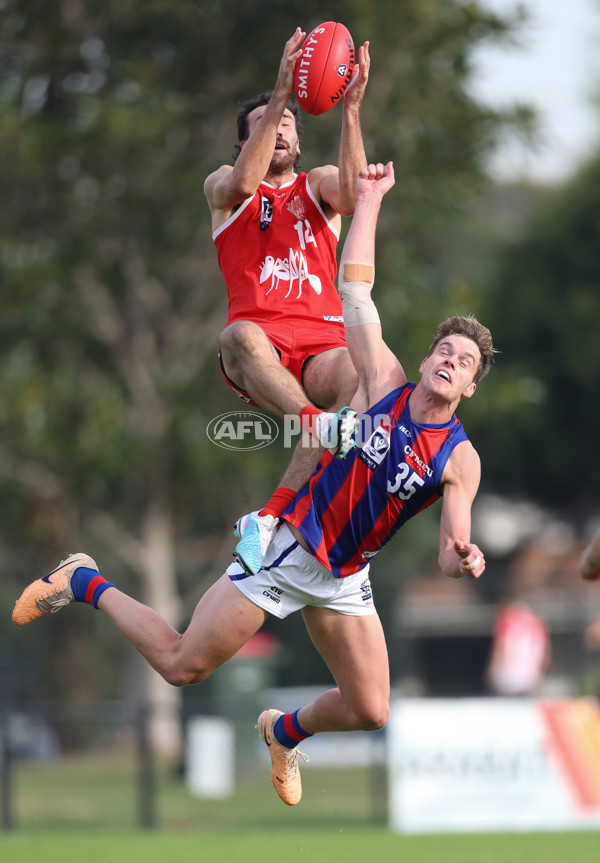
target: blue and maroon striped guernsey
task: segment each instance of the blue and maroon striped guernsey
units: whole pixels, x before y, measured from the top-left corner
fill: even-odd
[[[357,445],[343,461],[326,452],[309,482],[286,508],[282,517],[297,527],[314,556],[337,577],[348,576],[363,568],[382,546],[386,544],[406,521],[438,500],[442,495],[441,478],[448,459],[456,444],[467,440],[463,426],[454,415],[448,422],[438,425],[424,425],[414,422],[410,415],[410,396],[416,385],[409,382],[399,389],[393,390],[361,416],[361,432],[357,433]]]

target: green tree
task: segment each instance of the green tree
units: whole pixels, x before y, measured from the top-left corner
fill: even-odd
[[[600,267],[597,250],[600,239],[600,160],[596,159],[552,195],[545,194],[530,220],[523,237],[503,246],[488,290],[488,314],[493,323],[495,341],[502,351],[486,394],[478,407],[496,410],[495,439],[482,442],[488,484],[508,496],[526,496],[578,525],[590,511],[597,511],[600,476],[596,455],[597,430],[600,426],[600,403],[597,398],[600,351],[598,329],[600,322]]]

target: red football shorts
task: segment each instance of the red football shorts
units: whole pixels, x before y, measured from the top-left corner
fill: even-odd
[[[312,357],[334,348],[346,347],[344,325],[340,322],[327,322],[317,327],[309,327],[303,324],[272,322],[258,324],[265,333],[279,354],[281,363],[294,377],[302,387],[302,375],[305,364]],[[219,361],[222,373],[233,392],[250,405],[258,406],[245,391],[229,379],[224,369],[220,352]]]

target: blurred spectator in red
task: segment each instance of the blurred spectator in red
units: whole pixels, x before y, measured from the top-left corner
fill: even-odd
[[[486,672],[486,681],[489,689],[495,696],[525,696],[535,694],[543,680],[551,658],[551,642],[546,624],[526,603],[513,599],[506,599],[501,604],[494,624],[491,656]]]

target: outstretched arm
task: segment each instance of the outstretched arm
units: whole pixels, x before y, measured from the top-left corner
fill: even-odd
[[[377,221],[383,197],[395,183],[393,166],[391,162],[387,164],[370,165],[360,171],[357,184],[357,198],[356,209],[345,242],[340,261],[339,286],[343,306],[346,340],[351,357],[359,378],[359,387],[352,406],[363,412],[389,391],[404,384],[406,380],[402,367],[383,339],[377,310],[371,298],[371,292],[374,280],[375,236]]]
[[[278,127],[293,90],[293,76],[295,63],[302,53],[301,45],[306,34],[298,28],[285,45],[277,80],[265,112],[249,137],[243,144],[241,152],[235,162],[234,166],[224,165],[207,177],[204,185],[204,189],[213,217],[220,211],[229,211],[237,204],[254,194],[256,190],[268,171],[276,144]]]
[[[352,215],[355,209],[357,195],[356,178],[360,170],[367,165],[360,123],[360,108],[368,80],[370,64],[369,43],[365,42],[359,49],[357,62],[353,71],[353,77],[344,96],[342,118],[342,125],[337,172],[328,167],[315,169],[309,173],[309,180],[314,193],[335,212],[343,216]]]
[[[465,441],[457,445],[449,458],[442,478],[443,484],[442,512],[440,527],[440,551],[438,561],[441,569],[449,577],[457,578],[467,575],[477,579],[485,570],[485,561],[483,553],[478,546],[470,541],[471,521],[471,508],[479,485],[481,468],[478,454],[469,442]]]

